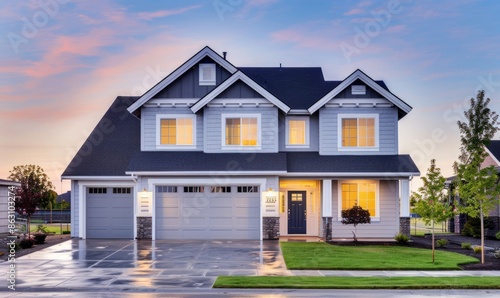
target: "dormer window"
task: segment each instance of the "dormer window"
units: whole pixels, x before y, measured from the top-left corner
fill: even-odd
[[[351,93],[354,95],[365,95],[366,93],[366,86],[364,85],[352,85],[351,88]]]
[[[199,64],[199,85],[202,86],[211,86],[216,85],[216,81],[215,64],[211,63],[202,63],[204,64]]]

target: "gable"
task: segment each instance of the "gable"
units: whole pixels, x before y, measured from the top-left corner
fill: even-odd
[[[222,92],[222,93],[215,97],[216,99],[227,98],[264,98],[260,94],[245,83],[240,80],[238,80]]]
[[[209,57],[205,57],[199,61],[199,62],[182,74],[182,75],[152,97],[153,99],[164,98],[200,98],[204,96],[214,89],[218,85],[229,77],[231,73],[221,66],[215,61]],[[199,80],[200,64],[215,64],[215,71],[216,81],[215,85],[200,85]]]
[[[353,82],[353,83],[349,85],[343,90],[338,93],[334,98],[334,99],[341,98],[384,98],[381,94],[369,86],[359,79],[358,79]],[[353,94],[352,91],[352,86],[364,86],[365,88],[365,94]]]
[[[496,166],[500,166],[500,140],[491,140],[489,144],[486,146],[486,150],[488,154],[488,156],[485,161],[489,163],[482,166],[488,166],[492,165]]]

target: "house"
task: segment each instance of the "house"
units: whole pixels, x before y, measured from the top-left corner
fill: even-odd
[[[327,239],[352,237],[352,226],[341,225],[341,210],[357,204],[370,211],[373,223],[358,227],[358,238],[391,239],[400,231],[409,235],[409,180],[420,173],[410,156],[398,153],[398,122],[413,109],[388,89],[384,82],[374,80],[359,69],[340,81],[326,81],[320,67],[237,67],[206,46],[140,97],[117,97],[64,172],[61,178],[71,180],[72,236],[84,238],[221,239],[275,239],[281,236],[315,236]]]
[[[20,187],[20,183],[8,180],[0,179],[0,234],[9,233],[9,226],[14,218],[15,211],[14,208],[14,201],[15,203],[14,197],[12,193],[13,187]]]
[[[489,144],[486,147],[486,151],[487,155],[481,166],[483,168],[491,166],[494,166],[500,174],[500,140],[491,140]],[[496,208],[489,212],[488,218],[491,224],[491,228],[487,232],[487,236],[491,237],[495,237],[496,232],[500,231],[500,205],[497,205]],[[451,232],[461,233],[467,220],[468,216],[465,214],[457,214],[450,221],[449,226]],[[453,180],[455,180],[456,176],[448,177],[446,183],[449,186],[453,185]],[[455,195],[454,202],[459,202],[459,197]]]

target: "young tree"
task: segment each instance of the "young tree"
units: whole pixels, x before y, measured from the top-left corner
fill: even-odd
[[[367,224],[371,223],[370,213],[369,211],[364,209],[360,206],[355,205],[352,208],[344,210],[341,211],[342,220],[341,221],[342,224],[353,224],[355,229],[353,232],[354,237],[354,241],[357,241],[356,232],[356,228],[358,224]]]
[[[30,222],[31,216],[35,213],[36,209],[42,203],[44,198],[53,187],[48,176],[44,172],[40,166],[32,165],[23,165],[19,166],[15,166],[11,172],[9,178],[14,181],[21,183],[21,187],[17,189],[16,195],[15,210],[20,214],[27,216],[27,226],[28,238],[30,235]]]
[[[477,95],[476,99],[471,98],[469,110],[464,112],[466,122],[458,121],[461,137],[461,142],[459,162],[454,165],[457,176],[456,182],[458,192],[464,206],[460,206],[459,210],[471,216],[480,218],[481,232],[481,261],[484,265],[484,218],[498,203],[498,197],[500,193],[500,187],[496,170],[493,166],[482,168],[480,167],[487,155],[485,147],[494,136],[498,129],[497,124],[498,118],[498,114],[487,107],[490,102],[490,98],[484,99],[484,91],[479,91]]]
[[[434,158],[430,161],[430,166],[425,177],[421,177],[423,184],[414,195],[417,200],[414,212],[421,216],[421,217],[426,224],[431,224],[432,228],[432,262],[435,263],[435,240],[434,227],[435,223],[444,221],[453,215],[452,207],[447,200],[447,194],[444,192],[446,179],[442,176],[440,168],[437,168]]]

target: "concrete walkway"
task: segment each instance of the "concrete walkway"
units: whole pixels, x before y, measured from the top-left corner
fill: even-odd
[[[218,275],[259,276],[383,276],[387,277],[402,276],[496,276],[500,277],[500,271],[337,271],[315,270],[287,270],[277,241],[163,241],[99,240],[85,240],[73,239],[16,259],[15,275],[16,289],[23,291],[66,291],[70,290],[87,291],[97,290],[122,291],[156,291],[175,288],[210,289]],[[0,291],[7,291],[10,262],[2,262],[0,266],[0,278],[6,286],[0,285]]]

